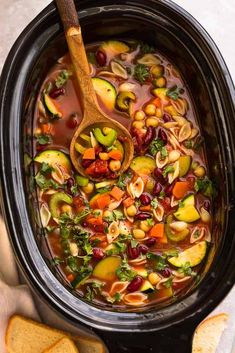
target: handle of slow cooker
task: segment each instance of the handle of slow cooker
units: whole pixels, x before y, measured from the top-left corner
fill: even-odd
[[[192,337],[198,322],[186,320],[177,324],[157,331],[149,332],[111,332],[95,330],[96,333],[102,338],[110,353],[180,353],[192,353]]]

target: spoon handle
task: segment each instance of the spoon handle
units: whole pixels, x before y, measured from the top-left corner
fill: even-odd
[[[77,80],[82,96],[83,108],[85,115],[89,115],[94,113],[94,110],[99,109],[96,96],[90,75],[90,67],[87,58],[82,36],[81,29],[75,5],[73,0],[55,0],[58,8],[63,25],[65,29],[65,33],[67,42],[69,49],[70,55],[74,68]]]

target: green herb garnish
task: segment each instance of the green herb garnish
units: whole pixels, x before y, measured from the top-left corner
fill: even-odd
[[[123,259],[123,260],[120,265],[116,271],[116,274],[120,281],[131,281],[137,274],[136,272],[132,270],[128,263],[126,259]]]
[[[134,78],[140,82],[142,84],[149,78],[150,74],[148,67],[143,64],[137,64],[134,69]]]
[[[183,93],[183,89],[178,88],[176,85],[172,87],[167,90],[166,95],[167,96],[174,100],[177,100],[178,99],[180,94]]]
[[[164,142],[160,139],[156,139],[152,141],[149,146],[149,151],[152,156],[154,156],[158,153],[157,152],[161,151],[164,147]]]
[[[57,88],[60,88],[65,85],[69,78],[72,74],[72,73],[67,70],[62,70],[58,76],[57,77],[55,81],[55,84]]]
[[[51,137],[50,135],[46,135],[42,134],[43,135],[37,135],[36,138],[37,143],[41,145],[46,145],[51,143],[52,142]]]
[[[170,165],[168,165],[163,171],[162,175],[165,177],[167,176],[167,174],[175,172],[174,171],[174,167]]]

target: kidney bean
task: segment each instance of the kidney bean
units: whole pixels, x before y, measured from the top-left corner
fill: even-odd
[[[102,259],[104,256],[104,251],[100,248],[93,248],[92,250],[93,254],[93,257],[98,260]]]
[[[151,218],[151,214],[146,212],[140,212],[139,214],[138,212],[135,216],[136,219],[139,220],[145,220],[149,218]]]
[[[95,155],[98,156],[100,152],[104,151],[102,150],[104,149],[100,146],[96,146],[95,149]]]
[[[162,170],[159,168],[155,168],[154,171],[154,175],[159,182],[163,184],[166,182],[166,181],[162,174]]]
[[[132,244],[128,244],[127,248],[127,252],[128,256],[130,259],[134,259],[136,258],[140,255],[140,251],[138,247],[136,247],[132,248],[131,245]]]
[[[165,190],[165,195],[167,196],[171,196],[172,194],[173,189],[176,182],[176,180],[171,184],[167,184],[167,187],[166,185],[164,192]]]
[[[163,117],[164,122],[170,122],[171,120],[171,116],[169,114],[165,113],[164,112]]]
[[[208,211],[209,213],[210,209],[210,204],[209,200],[205,200],[203,204],[204,209]]]
[[[49,95],[52,99],[56,99],[57,98],[61,95],[64,95],[65,94],[65,90],[62,86],[62,88],[56,88],[52,90],[49,94]]]
[[[101,66],[105,66],[106,64],[107,57],[105,52],[101,51],[102,50],[97,50],[95,54],[95,56],[96,60],[100,67]]]
[[[158,138],[162,140],[165,146],[167,143],[168,139],[166,134],[164,130],[163,129],[159,129],[158,134]]]
[[[130,292],[134,292],[138,290],[142,285],[144,280],[143,279],[141,276],[137,275],[130,283],[127,288],[127,291]]]
[[[143,193],[140,197],[141,204],[145,206],[150,204],[151,200],[151,196],[146,193]]]
[[[88,159],[83,159],[81,165],[82,163],[82,167],[85,168],[89,167],[93,161]]]
[[[148,238],[145,242],[145,245],[149,247],[153,247],[151,246],[155,245],[156,241],[156,238],[152,237]]]
[[[144,139],[144,145],[147,146],[149,145],[156,136],[156,130],[153,126],[149,126],[147,129]]]
[[[163,188],[161,184],[162,183],[156,182],[153,189],[153,196],[158,196],[162,190]]]
[[[75,129],[78,126],[79,122],[77,114],[72,114],[69,118],[66,123],[66,126],[71,129]]]
[[[171,270],[169,268],[165,268],[165,269],[161,271],[162,276],[165,277],[170,277],[171,275]]]
[[[104,224],[98,225],[94,225],[94,230],[99,233],[103,233],[104,231],[108,226],[109,225],[105,222],[102,223]]]
[[[81,222],[82,227],[87,228],[88,226],[88,222],[84,221]]]
[[[74,180],[71,176],[67,181],[67,187],[70,188],[74,186]]]
[[[141,254],[146,254],[148,251],[148,246],[144,245],[145,244],[140,244],[138,247]]]

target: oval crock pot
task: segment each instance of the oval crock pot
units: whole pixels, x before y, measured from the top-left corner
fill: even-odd
[[[235,279],[235,212],[234,208],[235,188],[234,168],[235,154],[235,129],[234,88],[227,68],[213,41],[197,22],[187,13],[169,0],[79,0],[79,14],[84,37],[86,43],[114,37],[140,39],[155,45],[159,51],[177,65],[187,83],[188,88],[192,97],[205,141],[211,178],[217,183],[218,193],[214,205],[213,239],[206,265],[199,285],[177,301],[168,306],[133,312],[115,312],[86,303],[62,283],[59,274],[50,269],[45,242],[32,217],[32,213],[35,208],[28,191],[28,180],[23,168],[23,157],[24,149],[31,153],[32,147],[31,139],[25,139],[24,129],[31,129],[35,102],[37,91],[51,65],[67,50],[57,12],[53,4],[49,5],[24,31],[14,45],[7,59],[1,76],[0,93],[1,194],[3,210],[10,237],[18,263],[33,290],[41,296],[50,306],[73,324],[82,323],[92,328],[101,335],[112,352],[173,352],[190,353],[192,333],[198,323],[221,301],[231,288]]]

